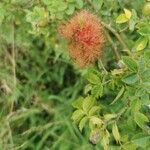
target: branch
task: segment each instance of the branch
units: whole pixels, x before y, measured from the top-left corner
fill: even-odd
[[[131,55],[131,53],[128,47],[122,38],[120,34],[118,34],[118,32],[113,28],[109,25],[108,25],[102,21],[101,20],[101,24],[107,29],[113,33],[118,40],[125,50],[124,51],[129,55]]]
[[[114,53],[117,60],[118,62],[121,58],[119,53],[118,53],[116,44],[115,44],[107,31],[105,31],[105,34],[108,40],[112,46],[113,50]]]

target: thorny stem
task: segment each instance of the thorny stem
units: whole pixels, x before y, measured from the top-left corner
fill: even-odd
[[[13,78],[14,90],[16,87],[16,82],[17,84],[16,75],[16,61],[15,46],[15,24],[13,21],[12,26],[12,34],[13,38],[11,39],[13,39],[12,44],[12,49],[11,53],[12,51],[11,55],[12,67]],[[11,113],[13,111],[14,101],[12,98],[10,111]]]
[[[131,55],[131,53],[128,47],[124,41],[123,40],[120,34],[112,27],[106,23],[102,21],[101,20],[101,24],[108,30],[115,35],[115,36],[123,47],[124,48],[124,52],[125,52],[129,55]],[[93,8],[96,12],[97,10],[97,9],[93,3],[92,4],[91,0],[86,0]]]
[[[109,25],[108,25],[102,21],[101,20],[102,25],[107,29],[113,33],[123,47],[125,52],[129,55],[131,55],[131,53],[128,47],[124,41],[123,40],[120,34],[118,34],[118,32],[113,28]]]
[[[108,73],[103,64],[101,60],[99,60],[100,65],[104,71],[106,75],[107,73],[108,75]]]
[[[118,62],[121,58],[117,50],[117,48],[116,44],[115,44],[107,31],[105,31],[105,34],[108,40],[112,46],[113,47],[113,51],[116,57],[116,58]]]

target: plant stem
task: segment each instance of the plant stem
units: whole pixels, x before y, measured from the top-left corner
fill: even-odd
[[[16,89],[16,82],[17,84],[16,75],[16,61],[15,46],[15,24],[13,21],[12,26],[12,34],[13,38],[11,39],[13,39],[12,44],[12,51],[11,55],[12,67],[13,78],[13,82],[14,90]],[[10,112],[14,111],[13,110],[14,103],[14,99],[12,99],[11,104]]]
[[[131,53],[128,47],[124,41],[119,33],[113,28],[109,25],[108,26],[105,22],[101,21],[101,24],[107,29],[115,35],[115,36],[123,47],[125,52],[129,55],[131,55]]]
[[[116,44],[115,44],[107,31],[105,31],[105,34],[108,40],[112,46],[113,47],[113,51],[115,55],[117,61],[119,61],[121,58],[120,54],[118,53]]]
[[[105,73],[105,74],[109,74],[108,73],[103,64],[101,60],[99,60],[99,62],[101,66]]]

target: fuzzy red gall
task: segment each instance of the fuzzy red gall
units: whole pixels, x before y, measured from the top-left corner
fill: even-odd
[[[68,46],[70,54],[70,56],[81,66],[79,67],[84,67],[90,64],[92,64],[100,57],[102,53],[102,49],[104,46],[105,40],[103,30],[103,28],[100,21],[98,17],[90,12],[85,10],[83,10],[79,12],[74,16],[67,22],[63,24],[59,27],[59,32],[67,41],[68,39]]]

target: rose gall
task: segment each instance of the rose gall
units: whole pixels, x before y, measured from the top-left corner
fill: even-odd
[[[90,64],[92,64],[100,57],[102,53],[102,49],[104,46],[105,40],[103,30],[103,28],[99,19],[97,16],[86,10],[83,10],[79,12],[68,21],[61,25],[60,25],[59,29],[59,33],[68,41],[68,47],[70,55],[75,62],[76,62],[81,66],[79,67],[84,67]]]

